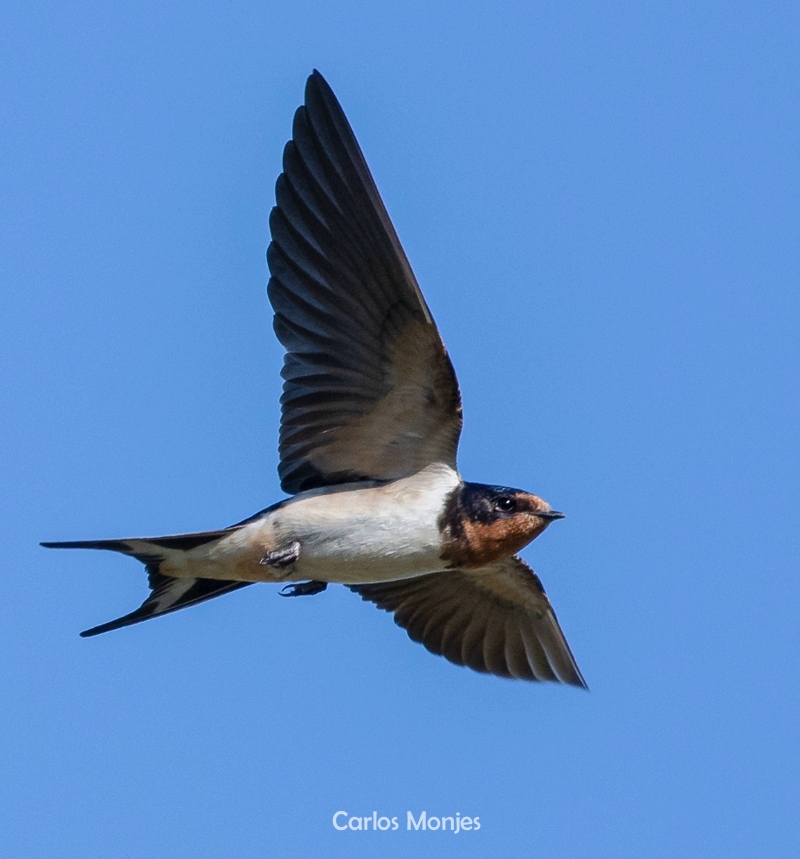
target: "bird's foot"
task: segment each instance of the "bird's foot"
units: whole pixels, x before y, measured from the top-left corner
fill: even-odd
[[[270,566],[275,569],[282,570],[290,566],[296,562],[300,555],[300,542],[294,541],[285,546],[267,553],[259,562],[260,565]]]
[[[290,597],[310,595],[314,595],[323,592],[327,587],[327,583],[322,581],[312,580],[311,581],[287,584],[280,590],[280,595],[286,597]]]

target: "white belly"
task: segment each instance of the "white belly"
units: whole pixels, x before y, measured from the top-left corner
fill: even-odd
[[[385,486],[341,491],[326,490],[302,494],[275,511],[263,523],[252,523],[257,527],[268,527],[277,546],[285,545],[297,540],[300,544],[300,557],[283,581],[312,580],[347,583],[371,582],[409,577],[442,570],[441,539],[438,523],[445,497],[461,481],[456,473],[444,466],[432,466],[422,472]]]

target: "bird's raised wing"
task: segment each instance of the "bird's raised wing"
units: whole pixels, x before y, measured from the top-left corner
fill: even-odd
[[[414,578],[382,583],[348,586],[354,591],[384,610],[394,613],[396,623],[405,629],[412,640],[420,642],[430,651],[460,665],[465,665],[475,670],[518,679],[554,681],[587,688],[538,576],[517,556],[477,570],[449,570]]]
[[[321,486],[365,480],[390,480],[409,475],[435,461],[455,467],[461,424],[460,397],[456,377],[433,320],[346,117],[325,79],[316,70],[307,81],[304,104],[295,114],[292,138],[284,150],[283,171],[276,184],[276,205],[269,218],[272,240],[267,254],[271,276],[268,293],[275,312],[274,331],[285,349],[279,472],[282,488],[290,494]]]

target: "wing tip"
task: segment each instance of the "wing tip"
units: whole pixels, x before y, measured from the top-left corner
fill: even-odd
[[[326,79],[319,70],[315,66],[309,76],[306,83],[307,89],[314,87],[331,90],[330,86]]]
[[[567,650],[567,654],[570,663],[566,664],[561,660],[555,659],[545,649],[545,655],[549,665],[554,675],[554,682],[582,689],[588,692],[590,689],[571,652],[564,637],[563,642]]]
[[[580,671],[576,667],[576,676],[562,681],[563,684],[572,686],[583,690],[588,693],[591,690]]]

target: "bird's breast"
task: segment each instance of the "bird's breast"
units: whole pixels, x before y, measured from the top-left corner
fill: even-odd
[[[359,583],[409,577],[443,569],[445,565],[441,558],[442,541],[438,521],[445,499],[460,479],[450,468],[433,467],[415,475],[383,485],[301,495],[272,513],[269,525],[277,543],[297,541],[301,544],[300,556],[292,572],[292,577],[344,583]]]

